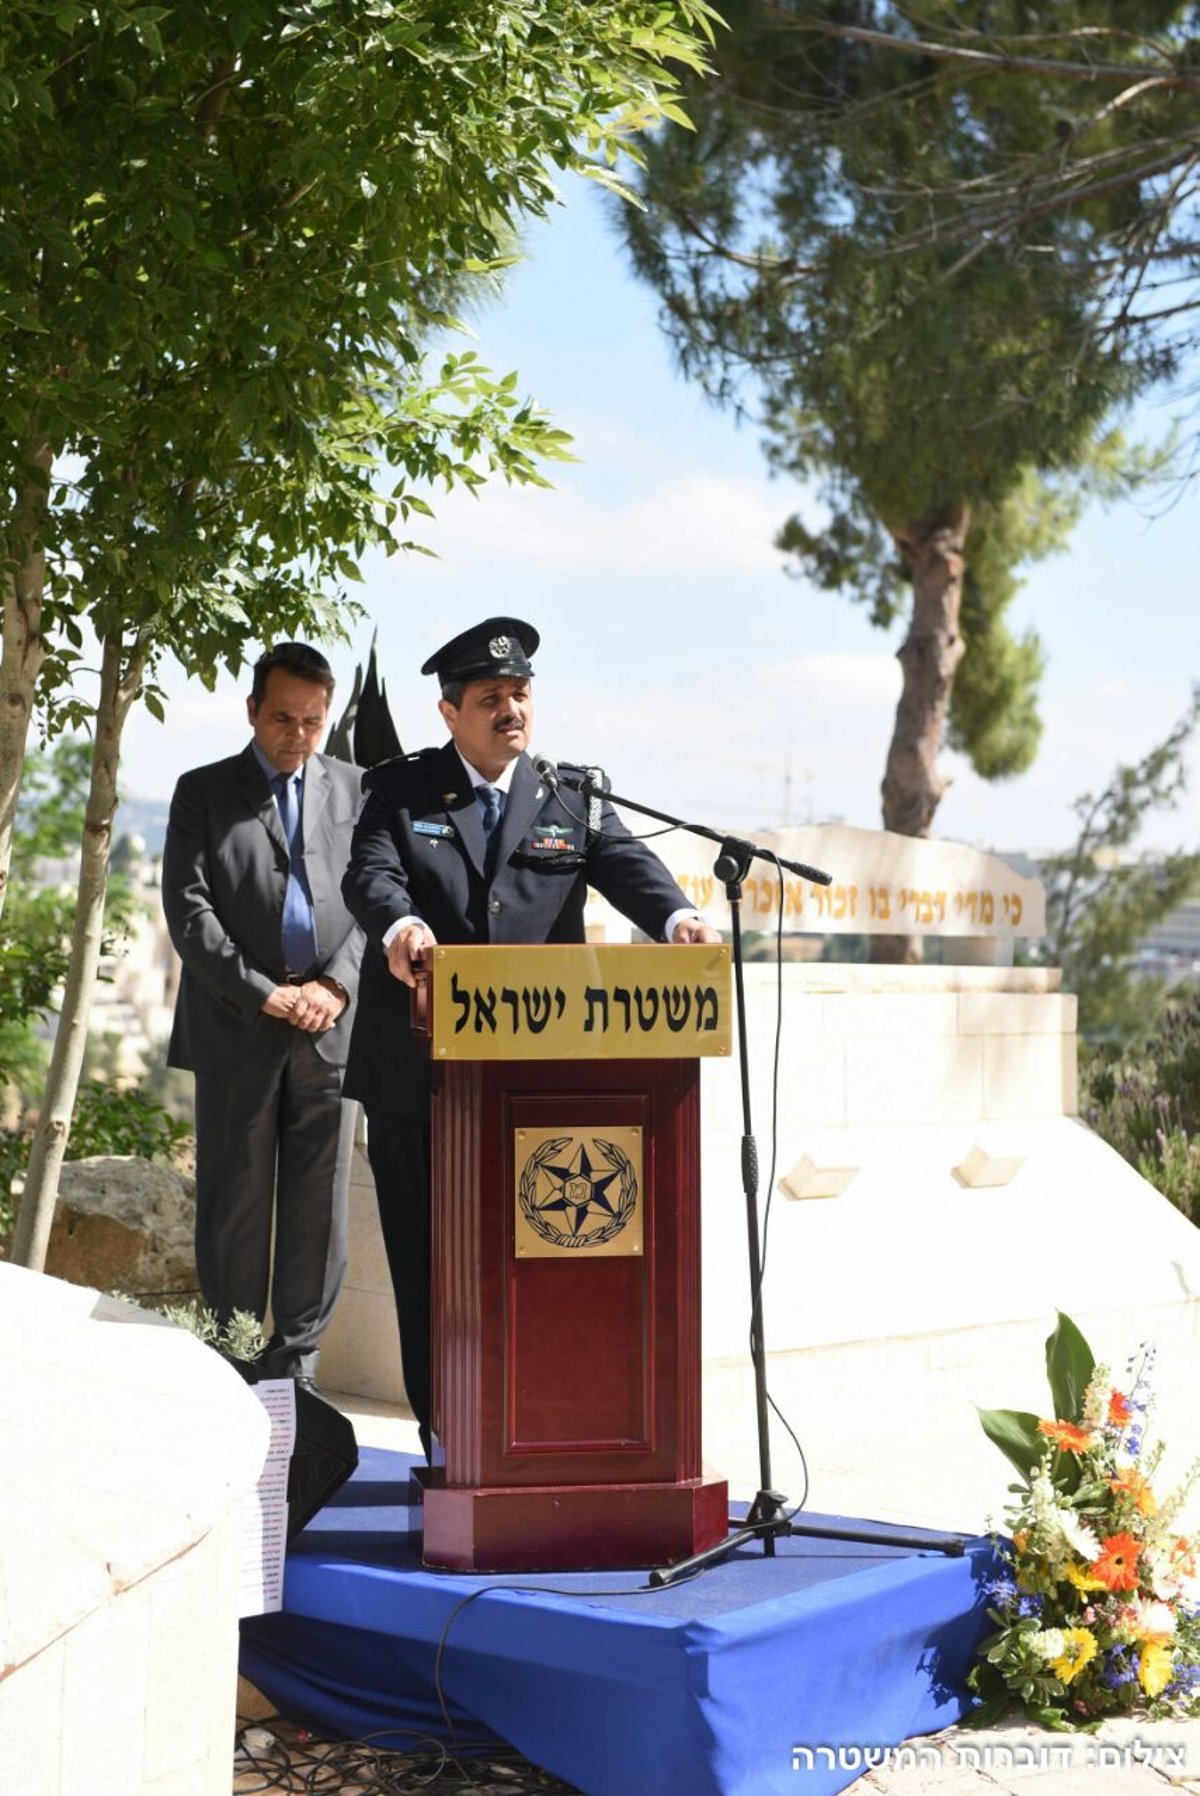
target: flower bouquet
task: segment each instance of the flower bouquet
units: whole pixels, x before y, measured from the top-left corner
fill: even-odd
[[[989,1609],[997,1630],[983,1641],[968,1681],[981,1700],[970,1721],[986,1727],[1014,1700],[1034,1719],[1055,1729],[1094,1727],[1107,1716],[1141,1714],[1157,1719],[1200,1714],[1200,1542],[1181,1533],[1177,1519],[1200,1464],[1169,1499],[1159,1505],[1151,1485],[1164,1449],[1145,1445],[1151,1403],[1152,1351],[1144,1348],[1118,1388],[1072,1321],[1062,1313],[1045,1350],[1054,1410],[1048,1419],[1006,1409],[979,1412],[984,1430],[1022,1475],[1009,1516],[1012,1540],[997,1543],[1005,1572],[988,1587]]]

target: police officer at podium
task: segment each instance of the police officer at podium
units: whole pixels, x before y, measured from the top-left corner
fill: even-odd
[[[532,657],[539,644],[539,632],[518,618],[488,618],[444,645],[421,668],[440,682],[439,710],[450,735],[445,744],[387,762],[364,776],[364,801],[342,887],[345,903],[368,937],[343,1091],[366,1107],[369,1155],[398,1313],[405,1385],[427,1455],[430,1451],[430,1210],[428,1061],[409,1034],[410,991],[431,947],[441,944],[582,943],[586,889],[593,886],[652,940],[715,944],[721,937],[694,909],[653,851],[632,836],[607,802],[590,818],[585,800],[539,773],[528,753],[533,722]]]

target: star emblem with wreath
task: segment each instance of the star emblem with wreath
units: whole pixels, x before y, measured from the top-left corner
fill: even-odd
[[[585,1146],[582,1142],[570,1164],[544,1163],[541,1169],[551,1182],[550,1196],[536,1202],[534,1206],[540,1214],[555,1212],[571,1219],[566,1233],[579,1235],[588,1221],[601,1214],[606,1220],[618,1215],[619,1205],[609,1196],[609,1187],[621,1177],[618,1169],[601,1172],[594,1168]]]

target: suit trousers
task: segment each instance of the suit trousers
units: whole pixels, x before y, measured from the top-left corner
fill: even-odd
[[[344,1276],[347,1248],[347,1198],[357,1105],[341,1097],[342,1070],[321,1058],[310,1034],[284,1026],[270,1063],[195,1074],[196,1122],[196,1259],[204,1303],[225,1323],[236,1308],[264,1318],[269,1296],[275,1328],[262,1366],[272,1376],[314,1375],[320,1338],[328,1323]]]
[[[367,1116],[367,1151],[376,1188],[381,1227],[396,1301],[405,1389],[428,1458],[431,1444],[431,1225],[430,1136],[429,1123],[371,1109]]]

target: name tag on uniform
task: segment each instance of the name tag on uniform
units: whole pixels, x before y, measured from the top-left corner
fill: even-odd
[[[527,852],[547,853],[569,851],[574,851],[575,845],[571,838],[575,833],[573,827],[560,829],[548,829],[541,833],[532,835],[525,844]]]
[[[415,820],[412,825],[414,833],[437,838],[452,838],[455,834],[454,826],[421,820]]]

